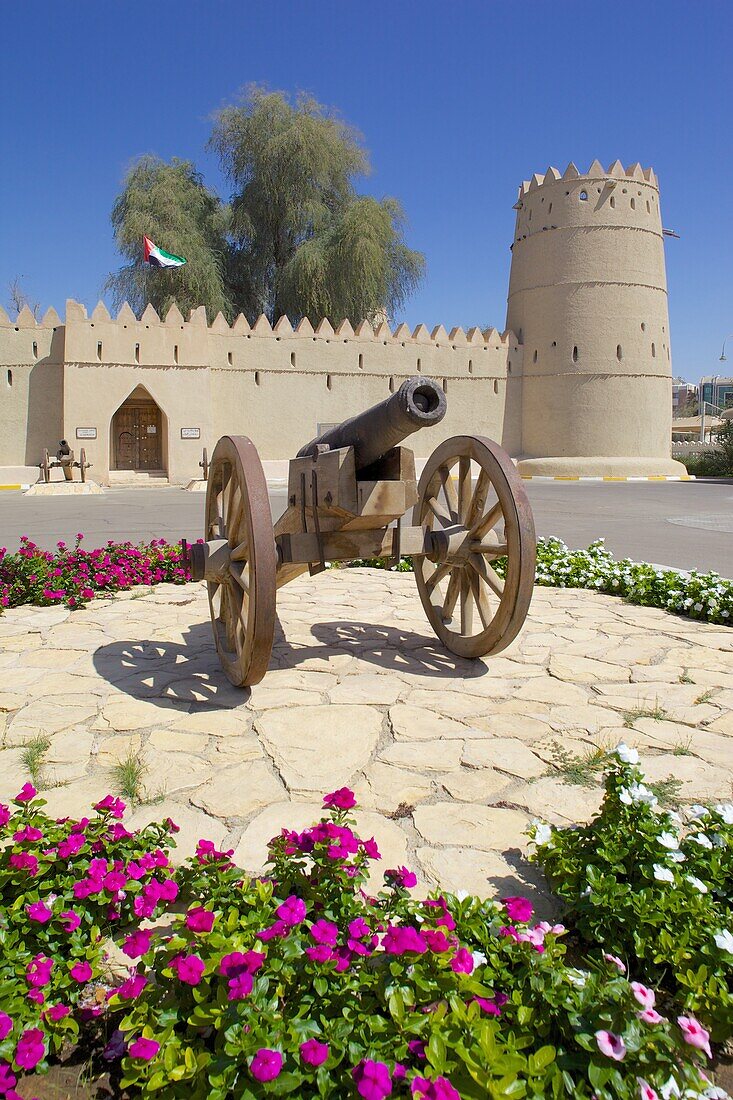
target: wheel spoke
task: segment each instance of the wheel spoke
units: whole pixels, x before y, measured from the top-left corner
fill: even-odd
[[[485,469],[482,468],[479,474],[465,521],[465,526],[470,529],[475,525],[479,517],[483,514],[491,484],[489,477]]]
[[[460,603],[461,635],[468,636],[472,633],[473,617],[473,601],[470,583],[467,570],[461,568],[460,587]]]
[[[432,593],[438,583],[445,578],[451,570],[451,565],[444,563],[439,565],[427,579],[426,582],[426,591],[430,594]]]
[[[508,553],[508,546],[506,542],[501,542],[497,541],[493,541],[472,543],[470,548],[472,552],[491,558],[498,558],[504,556]]]
[[[452,619],[453,614],[460,591],[460,586],[461,570],[455,567],[451,572],[450,578],[448,583],[446,596],[442,608],[442,617],[445,624]]]
[[[246,562],[249,558],[249,547],[248,540],[246,537],[231,550],[230,555],[230,561],[237,562]]]
[[[487,562],[484,556],[471,553],[467,559],[468,563],[474,570],[482,581],[489,586],[500,599],[503,595],[505,582]]]
[[[425,502],[426,506],[444,529],[453,525],[453,521],[451,517],[436,497],[428,497]]]
[[[475,524],[471,531],[471,535],[480,542],[490,530],[495,527],[503,515],[503,509],[500,501],[497,502],[483,518]]]
[[[493,619],[493,613],[484,588],[478,576],[473,570],[469,570],[468,573],[472,592],[484,629],[488,629]]]
[[[456,492],[451,476],[450,467],[446,466],[442,466],[439,471],[439,474],[444,496],[450,512],[451,520],[453,524],[457,523],[459,518],[458,509],[458,500]]]
[[[462,455],[459,460],[458,487],[458,513],[460,522],[467,526],[467,518],[471,504],[471,461],[468,456]]]
[[[230,562],[229,572],[236,582],[241,588],[245,594],[249,595],[249,580],[248,571],[246,563],[242,564]]]
[[[230,651],[236,651],[236,632],[237,624],[240,620],[241,605],[242,601],[238,599],[231,583],[224,584],[227,594],[227,615],[225,622],[227,646]]]
[[[240,486],[232,482],[233,488],[229,495],[226,525],[227,537],[231,543],[239,540],[239,530],[244,511],[244,500],[242,491]]]

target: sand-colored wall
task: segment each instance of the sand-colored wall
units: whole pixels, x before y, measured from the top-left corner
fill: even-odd
[[[652,170],[635,165],[626,170],[617,160],[607,171],[596,161],[583,175],[571,164],[563,176],[554,168],[522,185],[518,199],[506,323],[516,331],[523,348],[521,471],[531,473],[596,473],[604,464],[608,472],[673,474],[681,470],[670,458],[671,360],[664,251],[657,181]]]

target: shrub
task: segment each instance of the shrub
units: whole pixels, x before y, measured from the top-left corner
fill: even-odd
[[[72,608],[82,606],[99,594],[106,594],[129,589],[136,585],[152,585],[163,582],[184,583],[191,578],[183,564],[180,545],[170,545],[162,539],[139,545],[109,542],[106,547],[87,552],[81,549],[82,534],[78,534],[72,549],[58,541],[56,552],[44,551],[23,535],[17,553],[8,554],[5,548],[0,548],[0,608],[17,606],[27,603],[43,606],[59,604]]]
[[[689,473],[702,477],[733,477],[733,420],[728,420],[713,433],[719,449],[690,456],[683,460]]]
[[[537,847],[535,857],[566,906],[565,916],[586,947],[603,950],[634,977],[659,986],[676,1013],[695,1012],[719,1041],[733,1035],[733,805],[693,806],[685,822],[677,813],[661,810],[653,793],[644,784],[637,751],[622,744],[609,758],[604,801],[596,818],[586,826],[566,830],[538,824],[531,832]]]

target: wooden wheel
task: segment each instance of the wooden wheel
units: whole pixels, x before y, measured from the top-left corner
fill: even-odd
[[[257,683],[264,677],[270,659],[274,635],[277,558],[265,475],[255,447],[245,436],[224,436],[219,440],[211,459],[206,497],[205,541],[225,540],[220,556],[222,564],[215,578],[207,580],[210,609],[216,645],[225,674],[235,686],[249,686]]]
[[[474,658],[500,652],[515,638],[524,623],[532,595],[536,558],[536,541],[532,513],[522,482],[508,454],[488,437],[458,436],[443,442],[429,458],[420,479],[413,523],[430,529],[433,552],[428,556],[415,557],[415,574],[422,603],[434,631],[449,650],[461,657]],[[506,574],[502,578],[491,563],[506,556]]]

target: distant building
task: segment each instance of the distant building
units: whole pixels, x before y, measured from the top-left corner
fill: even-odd
[[[692,400],[696,400],[698,393],[698,387],[694,384],[682,381],[678,379],[672,383],[672,414],[673,420],[680,415],[680,411],[686,408]]]
[[[700,385],[700,399],[722,409],[733,407],[733,378],[714,375],[701,378]]]

